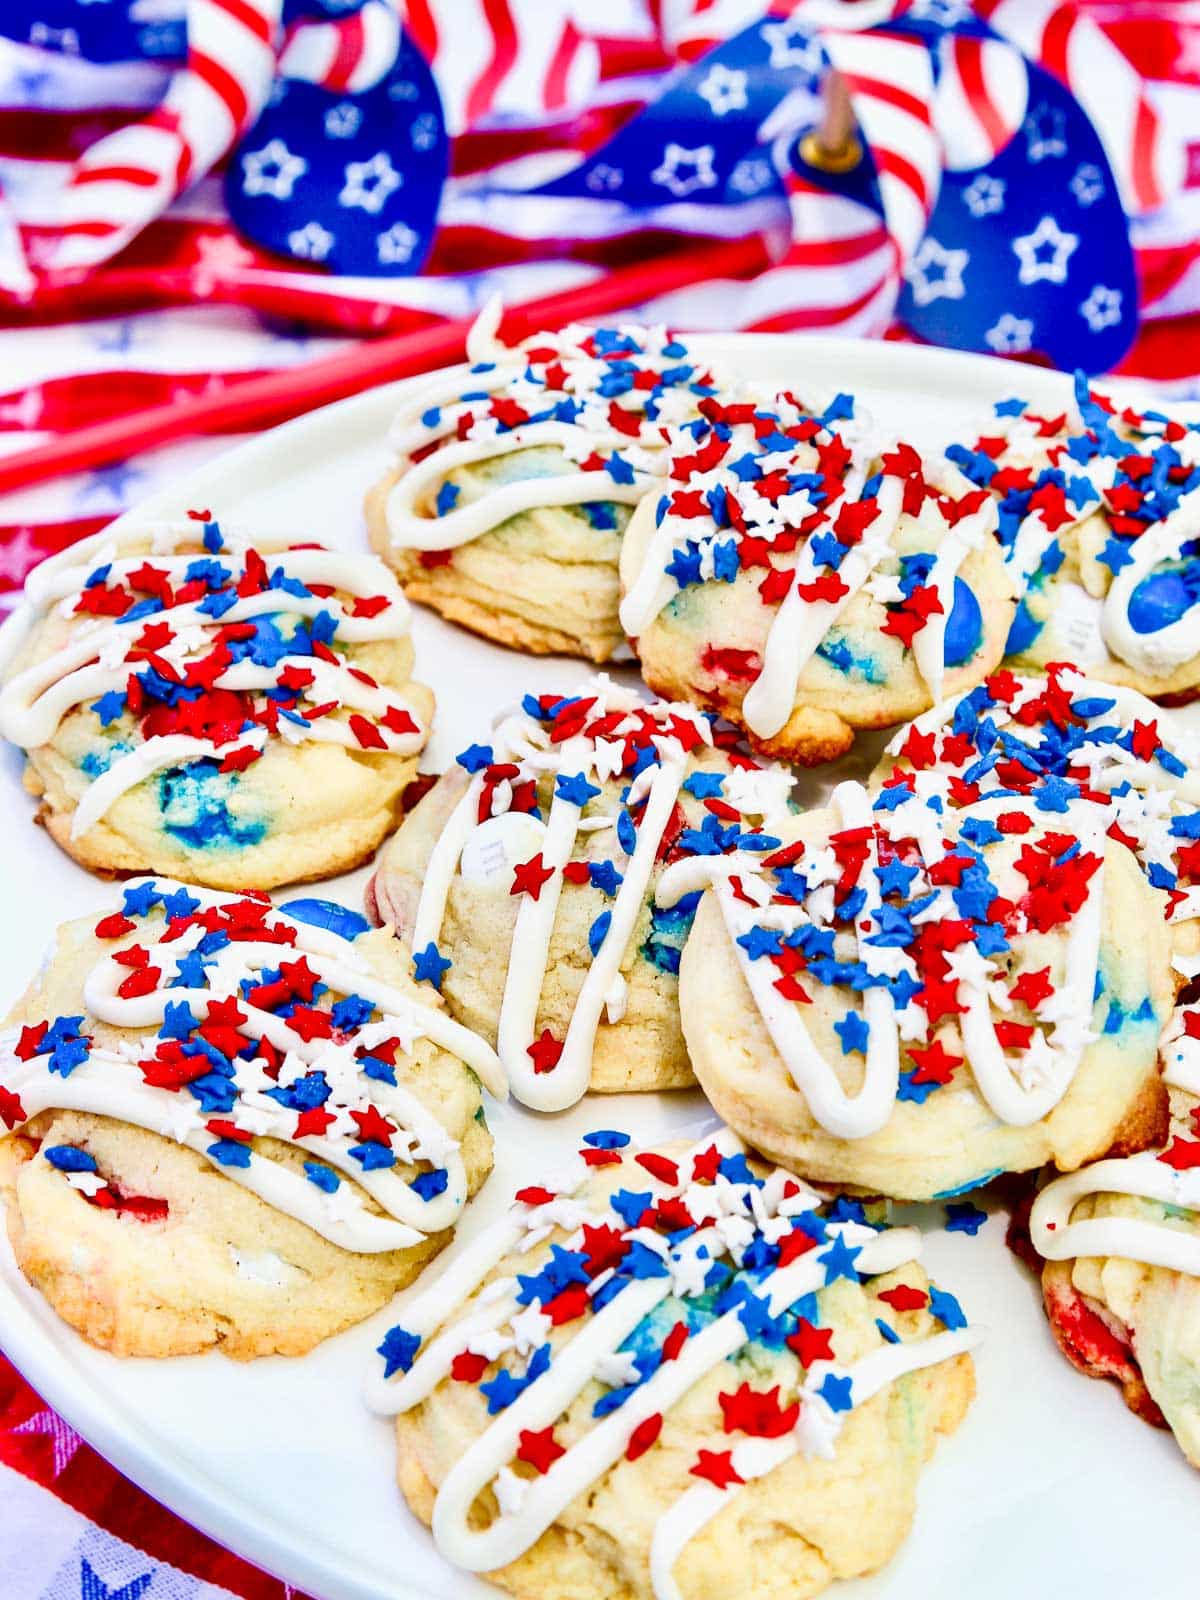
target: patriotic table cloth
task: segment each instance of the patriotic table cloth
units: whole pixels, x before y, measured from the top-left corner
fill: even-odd
[[[1128,372],[1180,394],[1200,394],[1200,4],[1193,0],[858,0],[156,0],[4,0],[0,7],[0,450],[13,450],[116,414],[225,388],[272,369],[312,360],[351,339],[474,312],[497,290],[516,301],[589,281],[614,266],[707,239],[762,234],[773,264],[747,285],[700,284],[641,311],[684,328],[808,329],[943,343]],[[119,1477],[0,1359],[0,1584],[4,1600],[280,1600],[293,1592],[202,1537]],[[232,441],[192,440],[0,499],[0,603],[18,591],[30,567]],[[846,176],[821,173],[803,155],[831,66],[844,83],[864,159]]]

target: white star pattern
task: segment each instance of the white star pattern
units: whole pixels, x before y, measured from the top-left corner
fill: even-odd
[[[54,1477],[58,1477],[70,1463],[83,1441],[61,1418],[48,1409],[44,1409],[11,1430],[13,1434],[40,1435],[48,1437],[51,1441]]]
[[[22,526],[6,538],[0,546],[0,576],[18,588],[25,580],[32,567],[46,555],[45,550],[36,544],[28,526]]]
[[[360,108],[347,101],[339,103],[326,111],[324,119],[324,128],[327,135],[332,138],[348,138],[353,136],[361,125],[362,113]]]
[[[436,145],[438,138],[438,120],[432,112],[423,112],[415,118],[410,129],[410,141],[414,150],[425,151]]]
[[[415,83],[407,79],[401,79],[390,84],[388,90],[388,98],[399,101],[412,101],[418,98],[419,92]]]
[[[291,152],[283,140],[276,137],[271,139],[262,149],[245,153],[241,159],[243,172],[242,189],[248,197],[267,196],[280,200],[290,199],[295,185],[308,169],[308,162],[302,157]]]
[[[932,236],[926,236],[909,263],[904,275],[912,287],[914,300],[918,306],[924,306],[938,299],[961,299],[965,293],[963,273],[969,261],[969,252],[961,249],[948,249]]]
[[[1034,164],[1046,159],[1065,155],[1067,148],[1065,133],[1065,120],[1061,109],[1051,107],[1043,103],[1033,109],[1028,116],[1023,126],[1027,147],[1028,159]]]
[[[729,187],[735,192],[749,197],[760,193],[771,186],[774,174],[771,164],[764,157],[745,157],[737,163],[729,177]]]
[[[985,343],[997,354],[1003,355],[1024,353],[1032,348],[1033,324],[1030,319],[1019,318],[1010,312],[1004,312],[984,334]]]
[[[59,29],[41,22],[33,22],[30,27],[29,40],[30,45],[59,50],[63,53],[77,56],[81,53],[78,31],[70,27]]]
[[[650,173],[651,182],[669,190],[676,198],[682,198],[697,190],[715,187],[717,180],[713,166],[714,146],[706,145],[692,149],[669,140],[664,148],[660,165]]]
[[[824,67],[824,53],[819,41],[798,23],[786,22],[764,23],[761,29],[761,37],[768,46],[770,53],[769,65],[773,68],[800,68],[815,80],[822,75]]]
[[[1003,180],[987,174],[979,174],[963,192],[963,200],[970,214],[977,219],[1000,212],[1004,209],[1006,185]]]
[[[1070,188],[1080,206],[1086,208],[1094,204],[1103,196],[1105,189],[1103,175],[1099,167],[1092,163],[1082,163],[1077,169],[1070,181]]]
[[[1079,236],[1063,231],[1051,215],[1043,215],[1031,234],[1016,237],[1012,242],[1012,247],[1019,260],[1019,282],[1023,285],[1030,285],[1039,281],[1064,283],[1067,277],[1069,259],[1079,243]]]
[[[731,69],[720,63],[714,63],[696,90],[697,95],[708,103],[714,115],[720,118],[732,111],[745,108],[748,104],[746,71]]]
[[[395,170],[387,153],[381,150],[367,161],[347,163],[344,170],[345,181],[337,202],[344,207],[358,207],[372,214],[378,214],[391,194],[403,184],[402,175]]]
[[[1097,283],[1079,307],[1080,312],[1093,332],[1098,332],[1119,322],[1121,318],[1122,295],[1120,291]]]
[[[287,235],[288,246],[293,253],[301,258],[316,261],[324,261],[335,243],[335,236],[316,221],[310,221]]]
[[[933,22],[945,27],[951,26],[971,15],[971,7],[962,0],[916,0],[907,13],[911,19]]]
[[[381,264],[390,265],[405,264],[410,261],[421,236],[410,227],[402,222],[398,222],[377,237],[377,254]]]
[[[589,172],[585,180],[586,186],[594,192],[610,192],[620,188],[624,180],[623,170],[601,162]]]

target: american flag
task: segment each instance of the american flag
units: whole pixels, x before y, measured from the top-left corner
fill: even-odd
[[[192,112],[171,66],[152,59],[90,61],[47,23],[0,42],[0,442],[10,450],[125,410],[232,386],[245,377],[322,355],[352,336],[423,326],[443,316],[468,314],[496,290],[515,301],[591,280],[614,265],[693,240],[763,231],[776,248],[775,265],[747,285],[700,284],[643,310],[683,328],[825,329],[855,335],[908,337],[893,318],[897,296],[946,168],[979,161],[1010,136],[1025,109],[1003,49],[963,37],[944,40],[933,97],[930,53],[904,36],[815,24],[830,6],[806,0],[408,0],[404,27],[432,68],[449,136],[449,165],[428,260],[419,276],[357,276],[282,257],[253,243],[229,222],[218,157],[190,137]],[[1200,369],[1200,4],[983,0],[974,10],[1072,87],[1086,106],[1102,84],[1109,159],[1126,199],[1140,285],[1142,328],[1122,370],[1181,386]],[[715,135],[746,89],[725,55],[734,36],[758,29],[761,62],[789,86],[722,184],[709,183],[698,138],[667,142],[659,169],[661,202],[632,206],[616,200],[604,159],[632,123],[677,105],[682,85],[705,102]],[[100,527],[128,504],[221,447],[223,441],[193,440],[0,500],[0,592],[13,590],[40,556]],[[831,58],[841,71],[878,173],[882,210],[794,171],[780,192],[768,144],[819,117],[821,79]],[[391,0],[376,0],[349,18],[288,33],[297,75],[342,91],[369,82],[386,39]],[[251,124],[268,87],[260,70],[241,102],[219,75],[220,37],[194,33],[190,45],[206,94],[221,96],[231,123]],[[189,18],[206,8],[255,32],[274,0],[193,0]],[[135,201],[209,166],[161,214]],[[959,0],[917,0],[909,15],[969,11]],[[127,227],[106,235],[97,218],[132,204]],[[183,0],[156,0],[153,14],[180,17]],[[129,157],[131,128],[152,131]],[[22,280],[22,261],[37,268],[36,290]]]

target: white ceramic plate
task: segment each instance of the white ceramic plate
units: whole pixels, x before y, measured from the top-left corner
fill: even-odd
[[[0,1344],[50,1403],[123,1472],[205,1532],[321,1600],[479,1600],[498,1591],[446,1567],[394,1488],[391,1431],[360,1403],[360,1386],[371,1352],[398,1313],[388,1310],[297,1361],[273,1358],[238,1366],[218,1354],[170,1361],[118,1360],[89,1348],[23,1283],[5,1242],[0,1245]],[[1104,1600],[1132,1591],[1147,1600],[1195,1595],[1196,1479],[1170,1440],[1128,1415],[1114,1389],[1076,1375],[1054,1348],[1032,1280],[1004,1249],[1002,1215],[994,1215],[976,1238],[944,1232],[940,1206],[922,1213],[929,1268],[991,1332],[977,1358],[979,1396],[958,1436],[943,1443],[925,1475],[916,1530],[896,1561],[878,1577],[840,1589],[846,1600],[928,1600],[930,1594],[1008,1600],[1016,1593]],[[396,384],[327,408],[240,447],[139,509],[139,517],[209,505],[216,515],[352,547],[363,546],[362,494],[385,463],[384,435],[404,386]],[[928,442],[968,435],[984,406],[1014,391],[1048,409],[1063,409],[1067,379],[998,361],[903,346],[767,336],[713,336],[693,343],[737,372],[801,390],[852,389],[880,419]],[[0,1010],[15,1001],[58,922],[104,905],[113,889],[87,875],[32,826],[16,752],[0,755],[0,813],[9,819],[9,844],[0,860]],[[438,691],[438,719],[425,765],[436,771],[482,732],[493,713],[526,691],[569,690],[587,675],[582,663],[528,659],[503,651],[422,612],[415,624],[419,671]],[[703,1122],[707,1108],[696,1094],[592,1100],[557,1118],[539,1118],[513,1107],[490,1107],[498,1167],[463,1228],[479,1227],[505,1205],[519,1179],[595,1125],[625,1126],[649,1140]],[[360,870],[319,891],[358,906],[366,873]],[[862,754],[836,775],[862,774],[870,762]],[[814,798],[834,774],[807,780]]]

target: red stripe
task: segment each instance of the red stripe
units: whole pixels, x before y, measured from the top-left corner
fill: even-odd
[[[435,20],[428,0],[408,0],[405,10],[405,25],[416,45],[428,63],[432,63],[436,55],[438,44],[438,34]]]
[[[214,91],[226,106],[232,119],[240,131],[249,118],[250,110],[249,103],[241,86],[228,70],[216,60],[192,48],[189,54],[189,68]]]
[[[474,83],[467,98],[465,114],[468,124],[482,116],[491,106],[494,96],[516,60],[518,51],[517,35],[507,0],[483,0],[483,10],[490,29],[493,45],[491,57],[487,65]]]
[[[887,242],[887,232],[881,227],[863,234],[830,240],[796,241],[790,246],[781,264],[789,266],[824,266],[842,264],[863,259]]]
[[[907,159],[894,150],[876,147],[873,151],[877,168],[881,174],[885,173],[897,179],[912,191],[924,209],[928,210],[929,194],[924,178],[916,167]]]
[[[1066,7],[1059,7],[1051,15],[1043,32],[1040,49],[1040,62],[1062,82],[1069,85],[1067,61],[1069,40],[1075,25],[1076,17],[1073,11]]]
[[[210,0],[234,20],[250,32],[263,43],[268,45],[272,43],[272,25],[266,16],[246,0]]]
[[[1145,322],[1142,326],[1134,346],[1115,370],[1118,374],[1133,375],[1164,381],[1193,378],[1200,369],[1200,316],[1194,315]]]
[[[1143,95],[1139,94],[1134,129],[1131,167],[1133,188],[1142,207],[1153,210],[1165,200],[1157,181],[1154,158],[1159,131],[1158,117]]]
[[[848,73],[843,73],[852,97],[858,94],[884,102],[911,115],[928,128],[931,124],[931,115],[929,106],[917,96],[885,80]]]
[[[73,176],[72,187],[78,187],[93,183],[113,181],[127,183],[135,187],[154,188],[159,182],[162,174],[143,167],[112,165],[93,167],[83,167]]]
[[[1001,150],[1012,132],[998,112],[989,94],[983,72],[984,41],[961,37],[954,40],[954,53],[960,79],[969,104],[994,151]]]
[[[352,75],[362,58],[365,39],[365,31],[361,12],[356,12],[332,24],[335,30],[336,48],[334,60],[323,81],[326,88],[340,93],[346,89]]]
[[[598,106],[532,127],[497,127],[463,132],[451,141],[451,172],[457,175],[488,171],[500,163],[531,154],[557,150],[586,154],[591,153],[643,108],[641,101],[627,101],[608,106]]]
[[[1152,306],[1173,288],[1187,273],[1193,264],[1200,259],[1200,240],[1191,243],[1160,248],[1138,249],[1135,254],[1139,285],[1139,298],[1143,308]]]
[[[568,75],[583,38],[569,19],[563,27],[546,75],[544,86],[544,102],[548,110],[556,109],[566,104]]]
[[[40,413],[32,423],[18,414],[21,401],[31,390],[13,390],[0,396],[0,433],[23,432],[31,428],[60,434],[153,406],[235,387],[238,383],[264,375],[266,368],[217,374],[198,372],[168,374],[148,371],[125,370],[84,373],[48,380],[32,388],[40,399]]]
[[[110,513],[60,522],[0,524],[0,547],[15,541],[30,540],[34,547],[29,559],[21,563],[22,570],[0,575],[0,593],[10,593],[21,588],[29,572],[43,559],[97,532],[113,519]],[[0,1431],[0,1459],[30,1477],[36,1476],[10,1457],[4,1449],[6,1441]],[[4,1359],[0,1355],[0,1404],[3,1400]]]
[[[786,331],[804,328],[819,327],[845,322],[862,310],[879,293],[880,283],[876,283],[854,300],[844,305],[802,308],[778,313],[761,321],[748,325],[749,331],[763,332]]]
[[[0,106],[0,156],[25,161],[72,162],[100,137],[129,125],[131,114],[128,109],[62,112]]]

